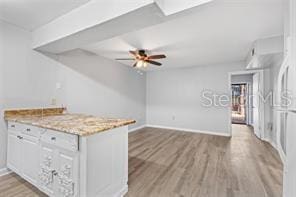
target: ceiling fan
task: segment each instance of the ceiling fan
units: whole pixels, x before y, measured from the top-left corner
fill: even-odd
[[[115,60],[133,60],[137,61],[133,64],[133,67],[137,67],[140,68],[144,67],[144,68],[148,66],[148,64],[152,64],[154,65],[161,66],[162,64],[156,61],[153,60],[157,59],[161,59],[166,58],[166,56],[162,54],[158,55],[151,55],[149,56],[147,55],[145,50],[141,49],[142,50],[130,51],[128,52],[135,57],[131,58],[118,58]]]

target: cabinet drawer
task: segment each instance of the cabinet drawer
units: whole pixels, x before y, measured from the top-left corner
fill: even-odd
[[[78,149],[78,136],[76,135],[69,134],[52,130],[46,130],[46,131],[41,137],[41,142],[47,143],[70,151],[77,151]]]
[[[11,131],[18,131],[19,132],[24,128],[22,124],[15,122],[8,122],[8,130]]]
[[[22,133],[30,136],[38,137],[40,136],[40,132],[43,130],[45,130],[41,128],[28,125],[23,125],[23,127],[21,131]]]

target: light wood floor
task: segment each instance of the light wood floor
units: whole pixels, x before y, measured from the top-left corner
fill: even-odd
[[[146,128],[130,134],[129,139],[129,191],[126,197],[187,197],[191,196],[198,197],[282,197],[282,165],[279,157],[277,153],[270,145],[259,140],[255,137],[249,128],[243,125],[233,125],[233,137],[230,138],[176,131],[151,128]],[[24,196],[45,196],[42,193],[21,178],[14,174],[0,177],[0,196],[8,197],[13,196],[23,197]]]
[[[46,195],[40,191],[35,187],[14,173],[11,173],[11,174],[0,177],[0,196],[3,197],[45,197],[48,195]]]
[[[132,133],[129,138],[129,191],[127,197],[144,197],[148,196],[159,197],[223,197],[282,197],[282,165],[279,157],[276,151],[268,144],[258,140],[247,126],[241,125],[233,125],[233,137],[231,138],[206,135],[150,128],[143,129],[144,131]]]

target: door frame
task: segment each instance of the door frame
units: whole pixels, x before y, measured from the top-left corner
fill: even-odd
[[[248,82],[239,82],[241,81],[235,83],[231,83],[231,87],[233,85],[245,85],[246,87],[246,96],[247,94],[246,101],[246,102],[249,106],[249,87],[250,83]],[[245,121],[246,125],[249,125],[249,108],[246,107],[246,104],[245,107]],[[232,94],[231,96],[231,106],[232,104]]]
[[[228,75],[228,89],[230,97],[230,104],[228,108],[228,120],[229,136],[233,137],[232,136],[232,105],[231,107],[232,99],[232,90],[231,85],[232,85],[231,81],[231,77],[234,75],[239,75],[252,74],[259,73],[259,84],[262,90],[264,90],[264,71],[261,69],[257,69],[255,70],[248,70],[229,72]],[[264,133],[265,129],[265,125],[264,110],[265,108],[264,103],[260,102],[259,102],[259,119],[260,137],[258,137],[262,140],[265,139],[265,135]]]

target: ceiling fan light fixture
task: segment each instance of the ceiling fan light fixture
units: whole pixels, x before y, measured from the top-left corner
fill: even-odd
[[[148,67],[148,64],[157,65],[155,66],[160,66],[163,65],[159,62],[158,62],[154,60],[166,58],[166,55],[163,54],[153,55],[148,56],[145,52],[145,50],[137,50],[135,51],[129,51],[130,54],[134,57],[135,61],[133,65],[131,66],[138,68],[144,68]],[[119,58],[116,60],[132,60],[132,58]]]
[[[143,67],[145,68],[149,65],[148,64],[145,60],[143,63]]]
[[[139,60],[137,63],[137,66],[135,67],[140,68],[145,67],[145,62],[143,60]],[[147,66],[147,65],[146,64],[146,66]]]

